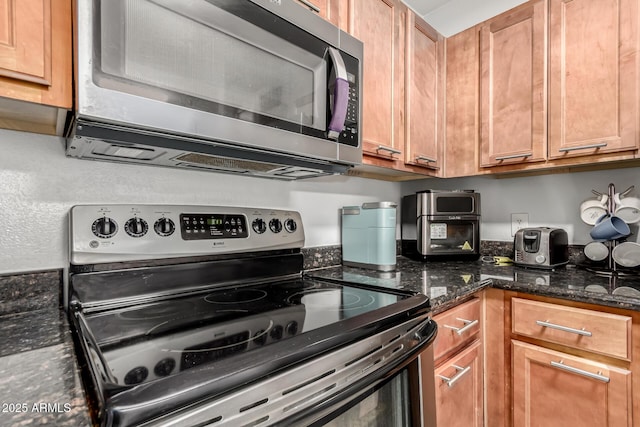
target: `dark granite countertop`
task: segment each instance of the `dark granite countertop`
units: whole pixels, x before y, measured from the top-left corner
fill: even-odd
[[[315,276],[356,282],[408,290],[425,294],[431,298],[434,313],[441,312],[457,304],[479,290],[489,286],[502,289],[620,308],[640,311],[640,274],[614,277],[601,276],[591,271],[570,265],[552,270],[544,270],[510,266],[500,266],[480,261],[419,262],[398,256],[396,272],[379,272],[367,269],[338,266],[309,270],[307,274]]]
[[[83,387],[79,376],[70,329],[65,314],[60,308],[61,270],[0,276],[0,393],[0,426],[90,426],[89,414]]]
[[[0,348],[0,426],[19,425],[29,426],[35,425],[78,426],[90,425],[89,415],[73,349],[73,344],[67,319],[59,307],[60,272],[59,271],[0,277],[0,300],[4,303],[0,309],[0,339],[3,344]],[[472,262],[416,262],[400,256],[394,272],[382,273],[366,269],[338,266],[307,270],[308,275],[351,281],[419,292],[430,296],[434,313],[441,312],[457,304],[483,288],[491,286],[502,289],[640,311],[640,274],[612,278],[600,276],[590,271],[570,266],[550,271],[508,266],[498,266],[480,261]]]

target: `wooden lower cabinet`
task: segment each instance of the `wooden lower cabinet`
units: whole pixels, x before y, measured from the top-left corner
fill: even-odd
[[[602,363],[514,340],[512,344],[513,358],[513,411],[514,427],[558,427],[573,426],[632,427],[631,372]]]
[[[476,340],[462,351],[449,359],[435,369],[435,387],[437,427],[479,427],[484,425],[483,396],[484,394],[482,352],[481,340]]]

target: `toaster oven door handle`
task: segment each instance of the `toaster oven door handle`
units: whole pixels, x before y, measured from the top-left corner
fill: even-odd
[[[335,76],[335,80],[329,84],[329,88],[331,95],[331,117],[328,129],[328,136],[330,139],[337,140],[344,127],[347,113],[350,91],[347,73],[343,58],[338,50],[332,47],[328,47],[328,52],[334,67]]]
[[[584,329],[577,329],[551,323],[550,322],[537,320],[536,323],[538,325],[544,327],[558,330],[583,336],[591,337],[592,333]]]

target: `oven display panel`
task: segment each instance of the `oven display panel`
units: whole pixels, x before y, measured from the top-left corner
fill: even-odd
[[[221,239],[234,238],[244,238],[248,237],[247,223],[246,216],[239,214],[189,214],[185,213],[180,215],[180,221],[181,233],[183,240]]]

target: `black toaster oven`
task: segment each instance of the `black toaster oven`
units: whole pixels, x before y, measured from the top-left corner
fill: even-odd
[[[439,259],[474,260],[480,257],[480,194],[472,190],[445,191],[441,190],[426,190],[402,197],[401,208],[401,241],[402,255],[419,260]]]

